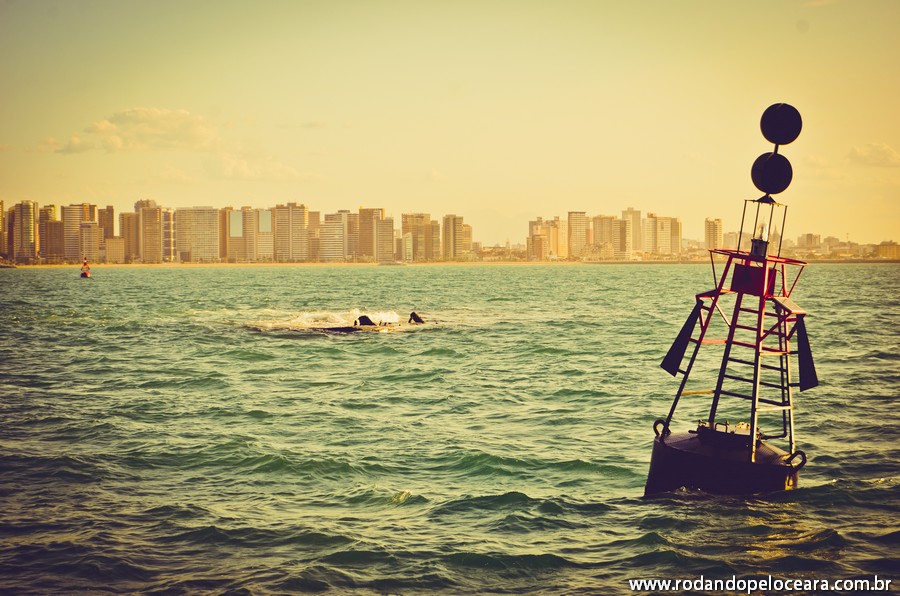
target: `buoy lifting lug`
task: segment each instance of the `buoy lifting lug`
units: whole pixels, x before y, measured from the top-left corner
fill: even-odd
[[[785,460],[787,464],[794,468],[798,471],[804,467],[807,462],[807,457],[805,453],[801,450],[797,450],[792,454]],[[792,461],[798,456],[802,459],[798,466],[793,466]]]
[[[667,422],[663,419],[657,419],[653,425],[653,429],[657,437],[671,435],[671,431],[669,430]],[[660,431],[659,429],[660,424],[664,430]]]

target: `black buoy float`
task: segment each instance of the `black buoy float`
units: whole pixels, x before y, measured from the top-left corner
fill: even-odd
[[[796,488],[807,455],[795,447],[793,389],[802,391],[818,385],[804,320],[807,313],[790,298],[806,262],[780,256],[781,244],[770,246],[770,233],[780,223],[783,234],[787,208],[770,196],[785,191],[792,179],[791,164],[777,149],[795,140],[803,125],[798,110],[784,103],[771,105],[760,120],[763,137],[776,145],[774,151],[759,156],[751,168],[751,180],[765,195],[745,202],[737,249],[710,248],[715,288],[696,295],[694,307],[660,366],[681,381],[667,416],[654,422],[655,437],[645,495],[687,488],[722,494],[746,494]],[[705,396],[709,400],[696,427],[682,433],[671,429],[682,396]],[[721,346],[721,359],[711,362],[704,376],[701,346]],[[715,379],[714,387],[696,387],[697,379]],[[725,415],[748,415],[745,421],[732,423]],[[742,250],[745,224],[749,229],[750,244]],[[717,275],[716,256],[725,263]],[[782,448],[771,442],[782,441]],[[769,432],[761,430],[764,422]]]

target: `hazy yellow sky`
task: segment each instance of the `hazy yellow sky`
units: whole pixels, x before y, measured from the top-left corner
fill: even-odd
[[[612,1],[286,1],[0,0],[0,200],[63,204],[86,201],[130,211],[136,199],[151,198],[164,206],[269,206],[293,200],[327,213],[341,208],[383,207],[396,218],[409,211],[464,215],[480,242],[524,242],[528,220],[580,211],[613,215],[628,207],[681,217],[686,237],[701,238],[704,217],[722,217],[727,231],[738,228],[743,199],[759,197],[748,175],[754,158],[772,148],[759,133],[759,115],[771,103],[788,102],[798,108],[805,122],[799,140],[781,149],[794,166],[794,182],[778,199],[789,205],[787,237],[812,232],[869,243],[900,237],[900,0]]]

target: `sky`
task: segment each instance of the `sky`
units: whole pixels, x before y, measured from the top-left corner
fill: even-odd
[[[759,116],[770,104],[786,102],[800,110],[804,127],[797,141],[778,148],[793,164],[793,183],[775,198],[788,205],[787,238],[811,232],[866,244],[900,238],[900,0],[757,0],[752,2],[700,0],[406,1],[0,0],[0,199],[8,206],[27,198],[43,205],[89,202],[130,212],[138,199],[155,199],[162,207],[267,207],[294,201],[321,212],[382,206],[398,225],[401,213],[457,214],[472,226],[476,242],[524,244],[528,220],[583,212],[616,216],[628,207],[682,219],[684,237],[702,239],[704,218],[722,218],[726,231],[737,231],[744,200],[760,197],[749,176],[755,157],[774,148],[760,133]]]

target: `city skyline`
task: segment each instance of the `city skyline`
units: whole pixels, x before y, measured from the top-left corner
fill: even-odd
[[[681,218],[628,207],[618,215],[589,215],[585,212],[569,211],[565,217],[538,218],[529,221],[524,243],[483,246],[462,216],[447,214],[433,218],[425,212],[402,213],[398,227],[384,208],[359,207],[358,213],[345,209],[325,214],[304,204],[290,203],[261,208],[197,206],[172,208],[149,199],[135,201],[132,211],[115,212],[114,206],[101,207],[95,204],[43,205],[29,199],[6,208],[0,200],[0,258],[24,264],[90,261],[107,263],[220,262],[422,262],[497,259],[540,261],[554,260],[607,261],[694,259],[706,249],[745,249],[752,230],[726,231],[720,218],[705,218],[703,239],[684,237]],[[792,237],[776,226],[761,231],[784,255],[833,255],[845,258],[868,256],[898,259],[897,243],[886,240],[876,244],[862,244],[806,231]]]
[[[363,203],[381,205],[390,212],[463,213],[487,245],[518,241],[521,225],[553,203],[594,214],[616,214],[622,205],[641,205],[645,212],[677,213],[685,224],[684,237],[702,238],[704,217],[722,218],[726,229],[738,228],[741,201],[758,197],[748,174],[756,156],[772,149],[759,132],[759,117],[768,105],[783,101],[796,106],[805,120],[799,139],[780,150],[794,165],[794,182],[778,199],[791,207],[791,225],[867,244],[895,237],[900,214],[900,120],[894,115],[900,96],[896,73],[900,45],[892,29],[900,19],[900,3],[889,1],[770,0],[760,3],[507,2],[428,4],[394,1],[343,4],[274,2],[37,1],[0,4],[0,72],[5,108],[0,115],[0,199],[11,205],[26,199],[59,204],[85,201],[121,206],[120,197],[135,194],[177,207],[230,203],[256,207],[287,202],[316,203],[323,212]]]

